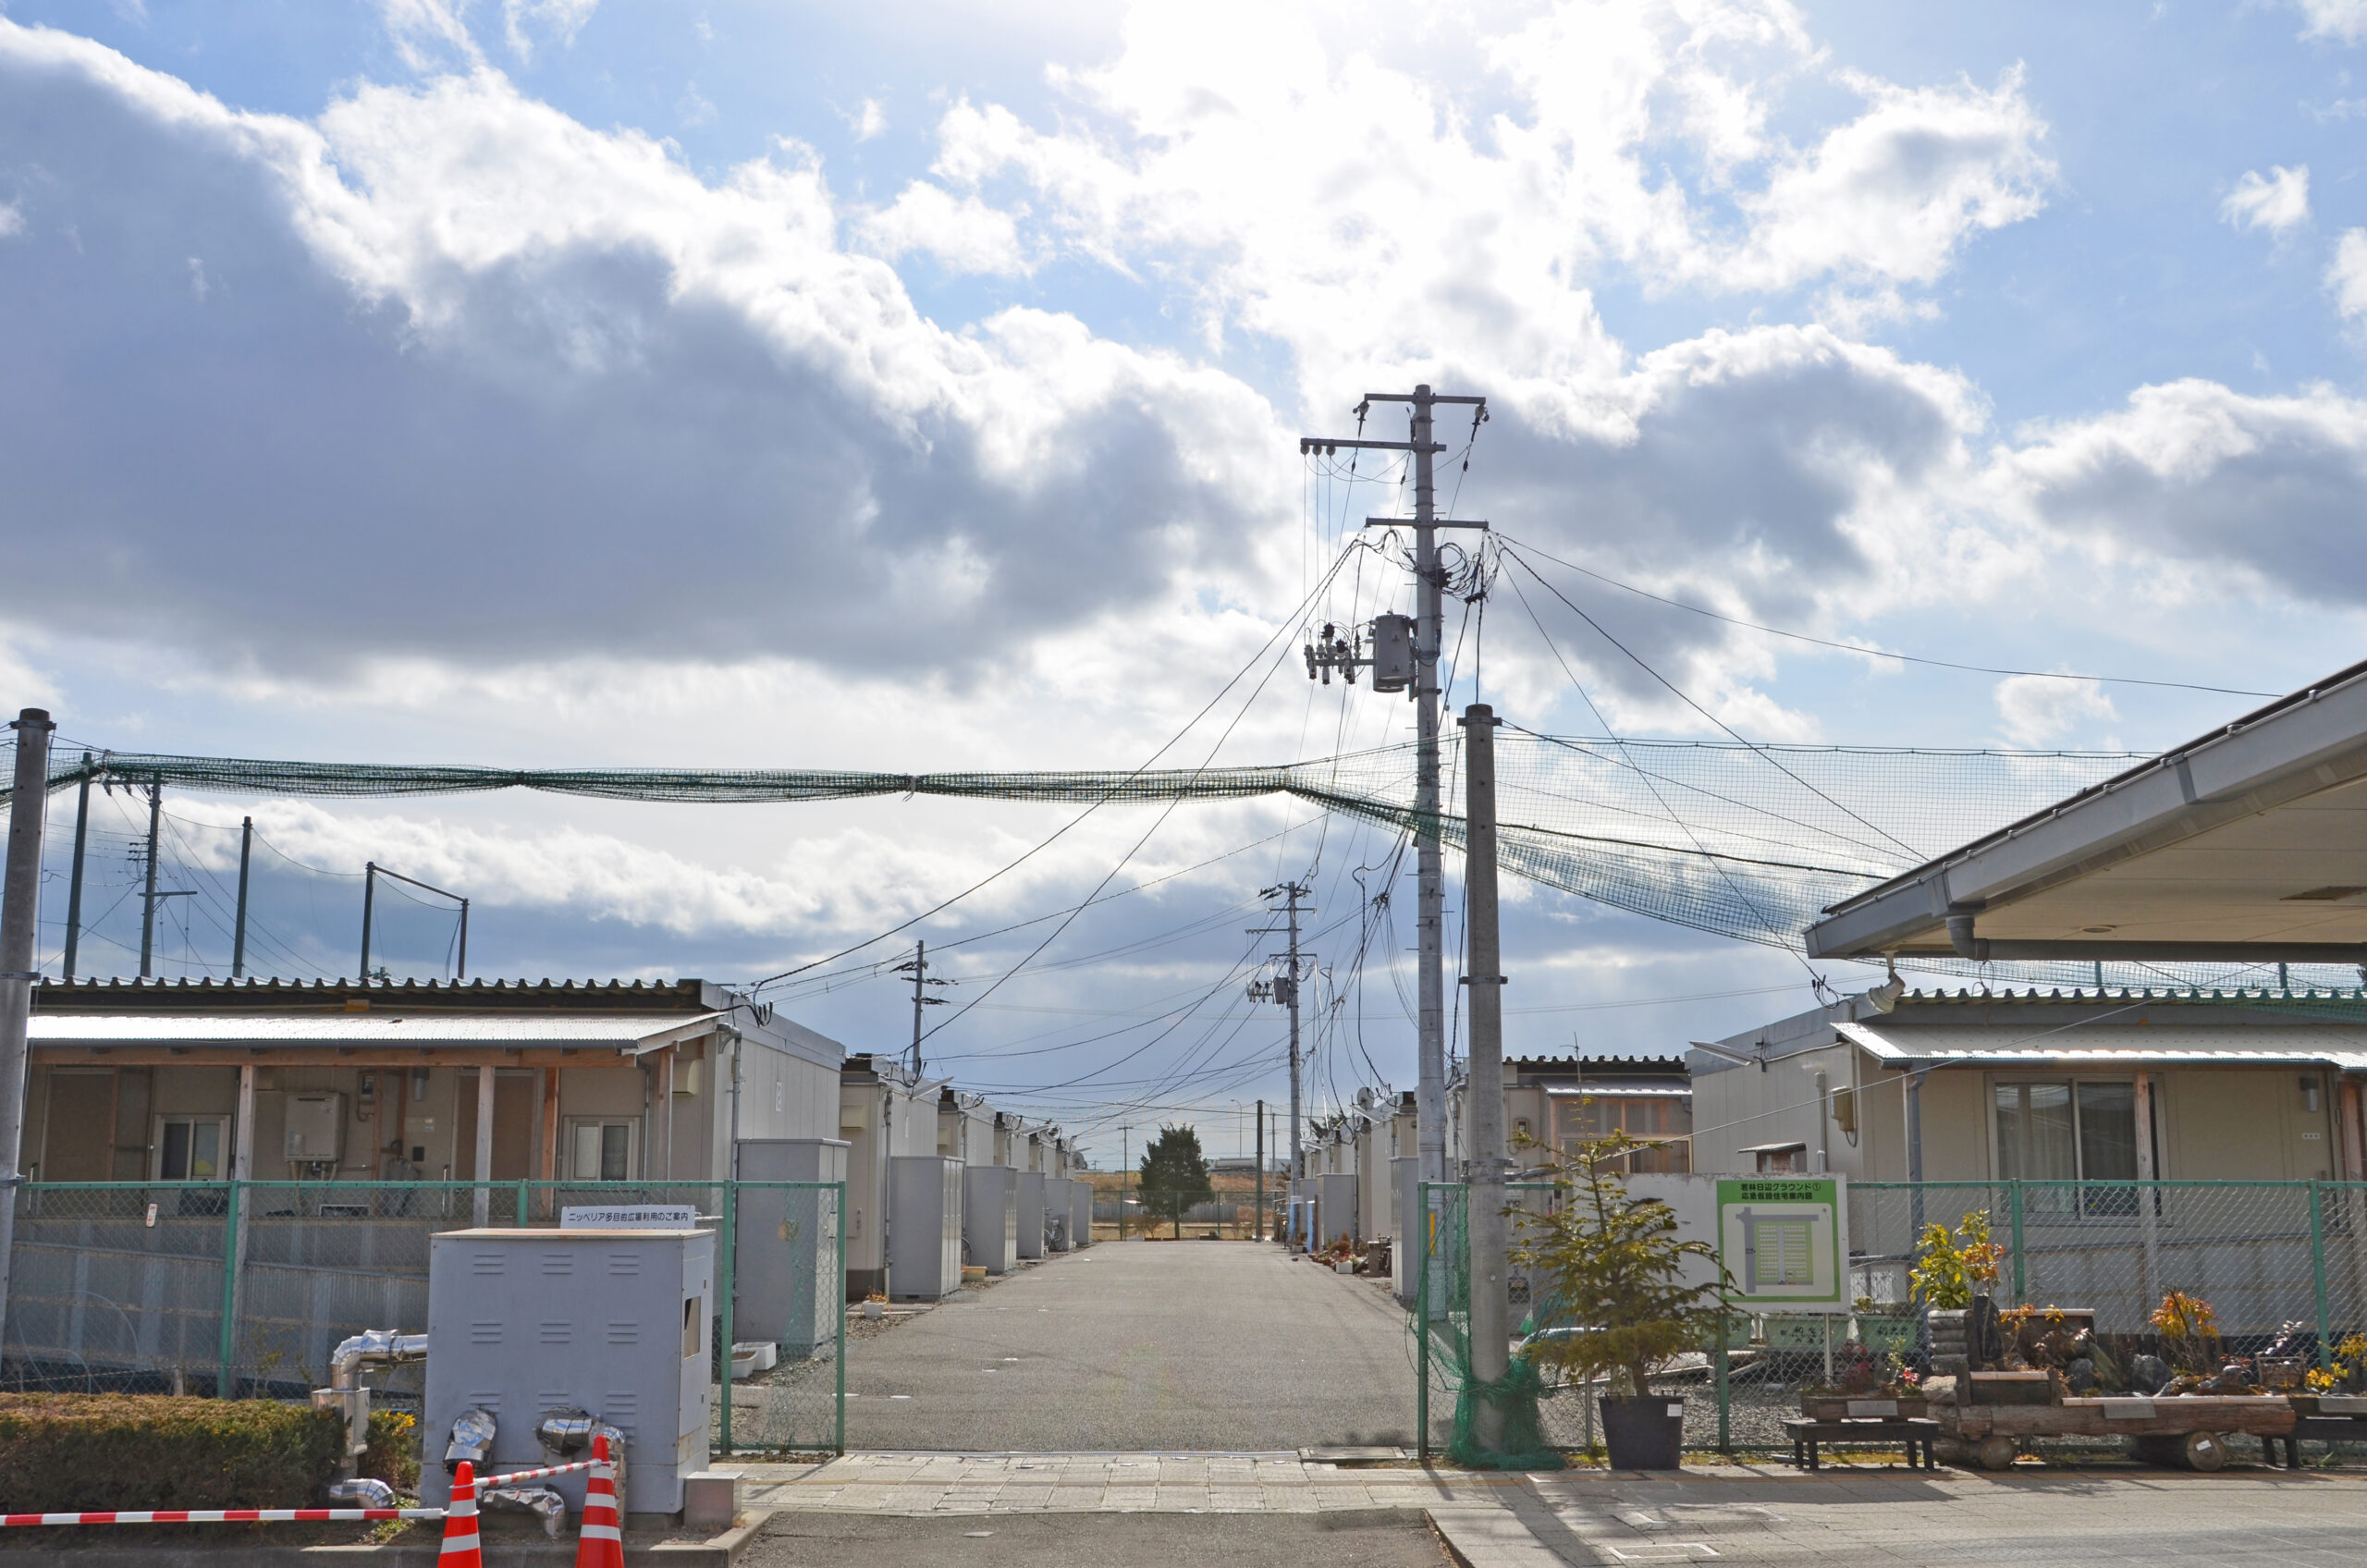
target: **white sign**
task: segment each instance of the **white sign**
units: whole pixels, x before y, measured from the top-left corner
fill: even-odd
[[[560,1229],[688,1230],[695,1228],[697,1215],[693,1206],[638,1206],[592,1207],[567,1207],[562,1208]]]

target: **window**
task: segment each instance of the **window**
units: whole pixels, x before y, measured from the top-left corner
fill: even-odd
[[[223,1117],[168,1116],[156,1118],[153,1149],[153,1180],[165,1182],[209,1182],[224,1180],[223,1158],[228,1141],[228,1118]]]
[[[569,1121],[566,1145],[568,1153],[567,1178],[575,1181],[622,1181],[631,1180],[634,1122],[624,1120],[578,1119]]]
[[[1996,1120],[1997,1171],[2000,1179],[2067,1183],[2134,1182],[2138,1173],[2134,1082],[2124,1079],[1998,1083],[1992,1087]],[[2135,1192],[2118,1187],[2090,1189],[2084,1185],[2025,1194],[2025,1205],[2042,1211],[2134,1214]]]

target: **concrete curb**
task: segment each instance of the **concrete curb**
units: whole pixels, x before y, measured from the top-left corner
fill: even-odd
[[[333,1568],[347,1563],[358,1568],[435,1568],[441,1542],[432,1537],[414,1542],[273,1547],[244,1539],[177,1542],[110,1547],[101,1543],[65,1549],[0,1550],[0,1568]],[[733,1528],[705,1541],[625,1542],[626,1568],[731,1568],[771,1517],[771,1510],[744,1513]],[[574,1568],[578,1545],[572,1540],[553,1541],[538,1536],[488,1541],[485,1554],[505,1568]]]
[[[1453,1561],[1462,1568],[1567,1568],[1566,1560],[1539,1542],[1511,1509],[1499,1507],[1432,1508],[1423,1511]]]

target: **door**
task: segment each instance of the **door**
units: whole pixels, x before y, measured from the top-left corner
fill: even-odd
[[[115,1073],[105,1069],[77,1071],[53,1069],[49,1076],[39,1176],[43,1182],[99,1182],[112,1179],[115,1113]]]
[[[535,1075],[532,1071],[497,1072],[490,1179],[496,1181],[523,1181],[534,1175],[534,1137],[539,1098]],[[456,1123],[455,1180],[478,1180],[474,1170],[477,1123],[477,1086],[472,1076],[462,1076]]]

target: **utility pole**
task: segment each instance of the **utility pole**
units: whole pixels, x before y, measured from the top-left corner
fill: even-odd
[[[1464,716],[1466,800],[1466,927],[1470,995],[1468,1126],[1472,1147],[1466,1172],[1469,1280],[1469,1340],[1472,1380],[1482,1387],[1502,1381],[1509,1365],[1508,1223],[1504,1212],[1509,1163],[1504,1123],[1501,955],[1498,913],[1496,812],[1492,709],[1485,704],[1472,704]],[[1475,1441],[1483,1452],[1503,1452],[1503,1412],[1495,1400],[1475,1399]]]
[[[1122,1242],[1125,1238],[1125,1213],[1131,1176],[1130,1127],[1122,1123],[1122,1179],[1118,1221],[1118,1239]]]
[[[1265,1239],[1263,1230],[1265,1182],[1265,1103],[1261,1098],[1257,1102],[1255,1137],[1255,1199],[1253,1212],[1253,1240],[1262,1243]]]
[[[76,974],[80,929],[90,794],[93,770],[92,754],[83,753],[69,882],[68,903],[61,971],[63,979],[71,980]]]
[[[158,898],[157,878],[161,806],[161,779],[160,776],[149,784],[150,812],[145,857],[140,976],[143,979],[151,977],[153,971],[153,933]]]
[[[1311,894],[1311,885],[1292,881],[1262,890],[1261,898],[1286,897],[1286,925],[1279,931],[1274,927],[1251,928],[1249,935],[1288,934],[1287,952],[1269,955],[1269,961],[1282,960],[1285,968],[1269,979],[1254,982],[1246,991],[1252,1000],[1286,1004],[1289,1011],[1290,1127],[1289,1142],[1291,1180],[1295,1181],[1299,1174],[1301,1105],[1301,1022],[1299,984],[1303,977],[1299,943],[1301,913],[1313,912],[1299,901]]]
[[[1435,512],[1433,459],[1447,448],[1434,439],[1433,409],[1441,404],[1471,407],[1474,433],[1488,417],[1484,397],[1438,395],[1423,383],[1408,394],[1367,394],[1356,409],[1360,427],[1373,402],[1405,403],[1412,410],[1407,441],[1301,439],[1302,455],[1347,448],[1408,452],[1412,456],[1415,483],[1415,570],[1418,599],[1412,641],[1411,695],[1417,706],[1417,770],[1414,805],[1417,882],[1417,1138],[1422,1180],[1446,1182],[1442,879],[1440,824],[1439,726],[1441,696],[1438,665],[1442,643],[1444,582],[1438,557],[1436,529],[1453,528],[1488,529],[1485,521],[1440,519]],[[1374,658],[1363,661],[1340,644],[1308,654],[1310,674],[1344,666],[1350,674],[1360,662],[1373,666],[1375,691],[1404,690],[1405,682],[1385,662],[1384,622],[1403,620],[1386,616],[1375,623]],[[1409,519],[1367,518],[1366,527],[1405,527]]]
[[[930,986],[946,986],[954,983],[949,980],[928,978],[925,941],[916,942],[915,958],[894,967],[893,973],[911,973],[914,978],[914,1010],[912,1043],[910,1048],[911,1070],[915,1083],[920,1079],[922,1069],[923,1010],[928,1005],[945,1005],[947,998],[927,996],[924,987]]]
[[[45,822],[50,735],[55,727],[45,710],[26,707],[10,726],[18,736],[4,881],[0,881],[0,1324],[6,1320],[11,1259],[29,1059],[29,1018],[32,985],[35,978],[41,860]]]
[[[253,834],[251,815],[243,818],[241,848],[236,906],[232,978],[243,977],[249,900],[251,855]]]

